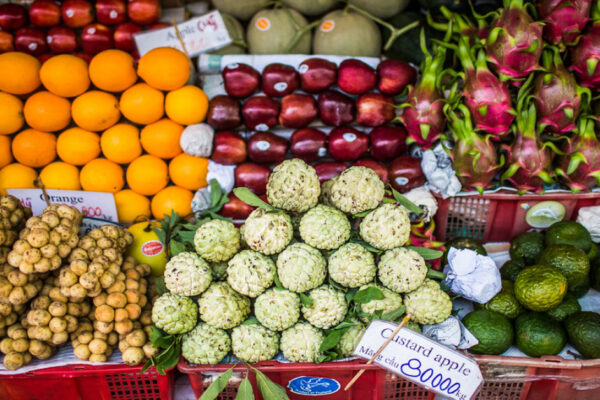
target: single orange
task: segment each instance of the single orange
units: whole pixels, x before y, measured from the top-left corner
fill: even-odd
[[[85,93],[73,100],[71,112],[74,122],[81,128],[92,131],[98,131],[105,130],[117,123],[120,118],[120,114],[118,100],[114,95],[100,91],[94,90]]]
[[[110,128],[103,133],[101,137],[100,143],[102,151],[105,157],[110,160],[120,164],[128,164],[142,154],[142,150],[139,137],[139,129],[133,125],[125,123],[119,123]]]
[[[59,96],[66,97],[72,97],[79,96],[87,90],[90,84],[87,63],[82,59],[76,56],[67,54],[60,54],[52,57],[44,62],[40,70],[40,78],[42,83],[47,90]]]
[[[109,160],[99,158],[91,161],[84,166],[80,172],[80,183],[82,188],[87,191],[117,193],[124,187],[123,169],[117,164]]]
[[[194,191],[207,185],[208,159],[194,156],[183,153],[172,159],[169,165],[169,175],[173,183],[184,188]]]
[[[58,136],[57,145],[57,153],[60,158],[67,163],[79,166],[86,164],[100,155],[100,138],[98,134],[80,128],[74,127],[64,131]]]
[[[204,121],[207,113],[209,100],[207,96],[202,89],[192,85],[187,85],[179,89],[174,90],[168,93],[166,97],[165,109],[168,117],[179,124],[186,125],[196,124]]]
[[[42,169],[40,173],[40,178],[46,189],[71,190],[80,190],[81,188],[80,184],[79,169],[76,167],[67,163],[58,161],[49,164]]]
[[[20,132],[13,138],[12,147],[12,152],[15,159],[20,163],[33,168],[43,167],[53,161],[56,157],[56,137],[54,134],[31,129],[27,129]]]
[[[168,181],[168,168],[166,163],[159,158],[152,155],[143,155],[135,160],[128,166],[126,174],[126,179],[129,186],[133,191],[143,195],[153,195],[157,193],[167,185]]]
[[[143,216],[150,218],[151,214],[150,207],[150,200],[146,197],[128,189],[126,189],[119,192],[114,195],[119,221],[121,223],[131,223],[138,217]]]
[[[155,219],[162,219],[166,215],[171,215],[171,210],[182,216],[187,216],[192,213],[191,204],[193,197],[193,193],[187,189],[176,186],[169,186],[162,190],[153,197],[151,203],[151,207],[152,213]]]
[[[35,181],[37,177],[37,173],[33,168],[17,163],[14,163],[7,165],[0,169],[0,195],[6,195],[6,189],[35,188]]]
[[[159,120],[164,114],[164,95],[161,91],[157,90],[146,84],[142,83],[138,83],[122,93],[120,100],[120,108],[124,117],[135,123],[145,125],[153,123]]]
[[[182,52],[176,49],[168,47],[160,47],[150,51],[140,58],[138,65],[138,75],[147,83],[154,88],[167,91],[177,89],[183,86],[189,80],[191,63],[187,56]]]
[[[23,102],[17,97],[8,93],[0,92],[0,135],[12,134],[21,129],[24,123],[23,110]]]
[[[134,84],[137,80],[137,76],[135,68],[135,62],[132,56],[124,51],[114,49],[110,49],[101,52],[95,55],[90,62],[89,67],[89,75],[92,82],[99,89],[111,92],[122,92]]]
[[[0,136],[0,168],[1,168],[9,164],[13,161],[13,157],[11,151],[11,138],[8,136]]]
[[[0,90],[11,94],[20,95],[31,93],[40,86],[40,68],[41,64],[37,58],[22,52],[7,52],[0,55]]]
[[[39,91],[28,98],[25,103],[23,111],[26,122],[31,127],[38,130],[48,132],[52,132],[63,129],[71,122],[71,105],[69,100],[47,91]]]
[[[167,118],[164,118],[159,121],[144,127],[141,132],[141,144],[145,151],[155,156],[162,158],[169,159],[174,157],[182,152],[180,144],[180,138],[184,128],[182,126]]]

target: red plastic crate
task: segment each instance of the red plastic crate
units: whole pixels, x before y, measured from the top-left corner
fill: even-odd
[[[0,399],[31,400],[172,400],[174,370],[167,371],[166,375],[159,375],[153,367],[145,373],[141,374],[141,367],[131,367],[123,364],[94,366],[88,365],[72,365],[64,367],[49,368],[13,375],[0,375]]]
[[[526,212],[536,204],[543,201],[557,201],[565,207],[565,220],[576,220],[578,210],[583,207],[600,205],[600,193],[584,193],[580,194],[564,193],[557,193],[538,195],[533,194],[519,195],[513,192],[503,191],[492,194],[457,196],[446,199],[437,196],[439,208],[435,217],[436,223],[436,239],[443,241],[447,241],[459,236],[467,236],[485,242],[509,241],[517,235],[531,229],[525,220]]]

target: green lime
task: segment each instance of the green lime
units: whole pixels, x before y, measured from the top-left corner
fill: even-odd
[[[515,334],[517,347],[526,354],[532,357],[539,357],[543,355],[554,355],[559,353],[565,346],[567,339],[566,333],[560,323],[541,313],[527,312],[518,317],[515,322]]]
[[[479,344],[469,349],[472,353],[495,355],[503,353],[512,345],[514,333],[512,325],[509,319],[502,315],[492,311],[486,310],[475,310],[465,316],[462,321],[464,325],[478,340]]]
[[[533,311],[546,311],[559,305],[562,301],[567,291],[567,278],[557,269],[551,266],[539,265],[535,265],[524,269],[518,274],[514,284],[514,290],[517,300],[525,307]]]

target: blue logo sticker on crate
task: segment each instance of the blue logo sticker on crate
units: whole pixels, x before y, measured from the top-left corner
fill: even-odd
[[[333,379],[321,377],[304,376],[300,376],[289,381],[288,386],[291,392],[301,395],[312,396],[328,395],[337,392],[341,386],[339,382]]]

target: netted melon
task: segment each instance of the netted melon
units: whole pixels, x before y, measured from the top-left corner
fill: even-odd
[[[281,0],[285,5],[298,11],[306,16],[316,16],[321,15],[326,12],[332,9],[336,4],[338,0]]]
[[[404,10],[409,4],[411,0],[349,0],[349,3],[353,4],[377,17],[386,19],[391,17]]]
[[[275,9],[265,9],[258,12],[254,15],[248,25],[246,37],[250,54],[282,54],[286,53],[305,54],[310,54],[311,46],[311,34],[310,30],[302,30],[307,24],[306,19],[299,13],[295,10],[287,8],[279,8]]]
[[[354,11],[348,10],[336,10],[329,13],[323,17],[322,22],[316,29],[313,42],[313,49],[315,54],[326,54],[352,56],[354,57],[361,56],[379,57],[381,52],[381,34],[379,29],[375,22],[364,16]]]
[[[241,24],[237,19],[230,15],[225,13],[220,13],[223,19],[226,27],[233,42],[230,44],[216,51],[212,52],[212,54],[242,54],[246,53],[246,48],[239,44],[245,43],[244,30]]]
[[[245,21],[251,18],[255,13],[264,8],[270,3],[270,0],[212,0],[213,5],[221,12],[227,13],[241,20]]]

